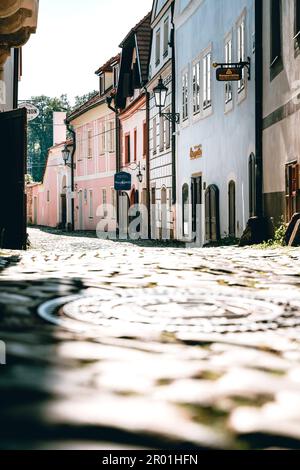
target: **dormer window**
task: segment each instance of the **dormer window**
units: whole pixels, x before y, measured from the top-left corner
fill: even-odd
[[[100,94],[101,96],[105,94],[105,74],[101,74],[99,78],[100,82]]]
[[[113,67],[113,87],[116,88],[117,88],[118,84],[119,74],[119,66],[118,64]]]

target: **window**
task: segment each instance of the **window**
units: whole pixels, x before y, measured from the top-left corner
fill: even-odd
[[[237,37],[238,57],[238,62],[243,61],[245,61],[245,21],[243,20],[239,25],[237,31]],[[245,87],[245,68],[243,68],[242,73],[242,78],[243,79],[238,82],[238,92],[240,93]]]
[[[126,134],[125,137],[125,164],[129,163],[131,162],[130,149],[130,134]]]
[[[153,121],[153,154],[156,154],[157,152],[157,127],[156,118],[154,118]]]
[[[119,74],[119,65],[115,65],[113,68],[113,84],[114,88],[117,88],[118,84]]]
[[[156,60],[156,65],[157,67],[160,63],[161,48],[161,44],[160,29],[156,32],[156,50],[155,54]]]
[[[144,122],[143,125],[143,156],[145,157],[147,156],[148,146],[148,135],[147,126],[147,122]]]
[[[161,116],[160,119],[160,125],[159,129],[160,135],[160,150],[161,152],[164,151],[164,120],[164,116]]]
[[[102,203],[103,213],[103,217],[107,217],[107,193],[106,189],[102,189]]]
[[[93,192],[91,189],[89,192],[89,218],[93,218]]]
[[[286,177],[286,221],[289,222],[295,213],[299,212],[298,207],[298,197],[300,187],[299,170],[299,165],[297,162],[293,162],[286,165],[285,169]]]
[[[225,63],[230,64],[232,63],[232,39],[230,38],[225,44]],[[227,82],[225,85],[225,102],[226,104],[232,101],[233,96],[232,91],[232,84],[231,82]]]
[[[197,62],[197,63],[193,65],[193,113],[194,115],[199,113],[200,111],[200,62]]]
[[[168,53],[169,41],[169,18],[167,18],[164,23],[164,41],[163,56],[166,57],[167,57]]]
[[[114,122],[112,121],[111,120],[108,124],[108,151],[112,153],[113,152],[115,151],[115,139],[114,126]]]
[[[137,129],[134,129],[134,162],[138,161],[137,160]]]
[[[182,114],[183,120],[186,120],[188,117],[188,72],[184,72],[182,78]]]
[[[100,84],[100,95],[103,95],[105,92],[105,76],[103,73],[102,76],[101,74],[99,78]]]
[[[112,213],[112,217],[115,218],[116,218],[116,192],[113,187],[112,189],[111,187],[111,199]]]
[[[170,124],[169,120],[166,120],[165,123],[165,138],[166,148],[169,149],[171,145],[171,131]],[[170,109],[169,109],[165,112],[170,113]]]
[[[92,144],[92,130],[88,130],[88,158],[92,158],[93,153]]]
[[[99,154],[102,155],[105,153],[105,145],[106,141],[105,136],[105,124],[104,122],[100,122],[99,129]]]
[[[206,109],[210,107],[211,107],[212,102],[211,101],[211,54],[210,52],[204,56],[203,61],[203,108]]]

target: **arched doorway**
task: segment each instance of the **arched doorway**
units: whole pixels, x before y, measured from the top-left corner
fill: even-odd
[[[228,230],[229,236],[235,238],[236,236],[236,186],[234,181],[230,181],[228,187]]]
[[[219,188],[215,185],[210,185],[207,189],[205,195],[205,209],[206,231],[206,239],[208,242],[217,241],[220,239],[220,232],[219,209]]]
[[[250,217],[254,217],[256,214],[256,162],[256,158],[254,154],[252,153],[249,158],[249,164],[248,162],[249,170],[248,168],[249,184],[249,213]]]
[[[188,184],[184,184],[182,188],[182,236],[186,238],[189,234],[189,188]]]

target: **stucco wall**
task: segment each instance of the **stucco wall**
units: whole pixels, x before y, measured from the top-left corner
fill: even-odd
[[[202,197],[203,202],[205,193],[204,188],[214,184],[218,186],[220,193],[220,222],[221,236],[228,234],[228,184],[232,179],[236,184],[236,235],[241,236],[249,216],[248,162],[250,154],[255,152],[255,84],[254,80],[255,56],[253,52],[254,16],[254,0],[213,0],[194,0],[181,12],[180,3],[177,4],[175,17],[176,37],[176,63],[177,85],[176,101],[181,117],[181,123],[178,128],[177,145],[177,190],[179,206],[177,215],[178,235],[183,233],[181,212],[182,196],[182,186],[187,183],[190,189],[192,175],[202,175],[204,185]],[[231,32],[233,44],[233,61],[237,61],[237,23],[243,13],[245,16],[245,33],[246,55],[251,57],[252,80],[246,82],[246,93],[242,100],[237,91],[237,84],[233,83],[233,98],[232,109],[227,111],[225,105],[225,84],[216,81],[215,69],[211,68],[212,109],[209,115],[205,110],[197,117],[193,116],[192,101],[192,64],[198,57],[201,61],[204,54],[210,47],[212,56],[212,62],[225,62],[225,37]],[[189,81],[189,118],[184,123],[182,117],[182,96],[181,79],[183,71],[188,71]],[[201,144],[203,155],[201,159],[190,160],[190,149]],[[202,227],[204,227],[204,206],[202,212]],[[202,233],[202,242],[206,242],[203,228]]]

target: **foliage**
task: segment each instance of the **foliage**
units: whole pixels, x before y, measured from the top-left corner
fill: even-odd
[[[91,92],[83,95],[81,96],[76,96],[75,99],[75,103],[73,108],[71,109],[74,110],[81,106],[86,102],[97,94],[98,94],[98,91],[95,90]]]
[[[39,110],[40,114],[36,119],[29,123],[28,128],[28,159],[31,163],[31,175],[34,181],[41,181],[47,156],[48,149],[53,145],[53,112],[57,112],[64,111],[69,112],[70,106],[67,95],[63,95],[59,98],[52,98],[42,95],[42,96],[31,97],[31,101]]]
[[[28,184],[29,184],[33,183],[33,179],[32,175],[28,174],[25,174],[25,183]]]
[[[28,162],[30,162],[29,169],[33,181],[41,181],[43,175],[45,164],[47,157],[48,150],[53,144],[53,112],[60,112],[64,111],[68,114],[83,104],[98,93],[96,90],[81,96],[76,96],[74,106],[71,106],[66,94],[61,95],[59,98],[52,98],[44,95],[32,97],[30,101],[39,109],[39,116],[33,121],[28,124]]]
[[[287,225],[284,221],[283,218],[280,223],[276,226],[274,236],[274,238],[258,246],[258,247],[263,248],[276,248],[281,247],[285,245],[285,237],[287,229]]]

